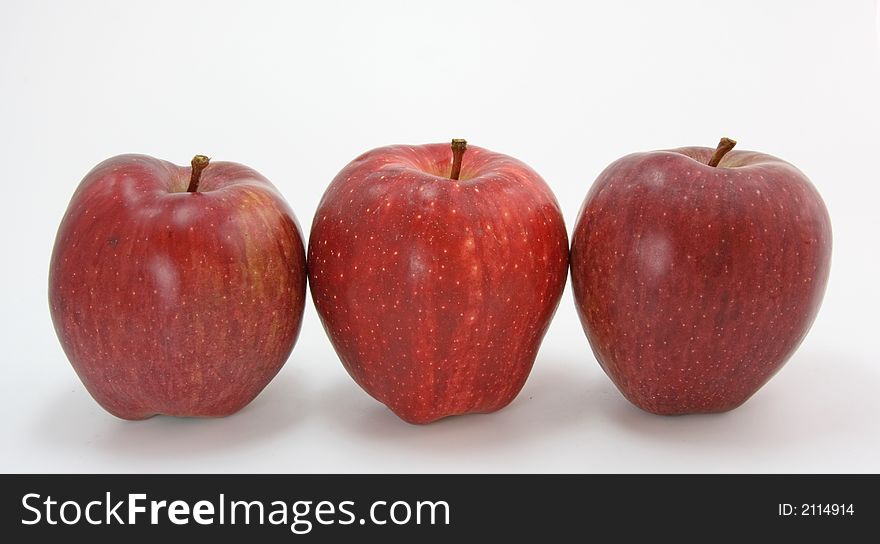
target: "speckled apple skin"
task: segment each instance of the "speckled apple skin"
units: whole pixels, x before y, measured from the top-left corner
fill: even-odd
[[[186,193],[191,169],[143,155],[123,155],[106,160],[88,173],[74,194],[58,232],[50,265],[49,304],[57,335],[72,365],[92,396],[111,413],[123,419],[143,419],[158,414],[181,416],[223,416],[236,412],[250,402],[280,370],[292,350],[300,328],[305,298],[306,277],[304,245],[295,216],[270,181],[243,165],[212,161],[203,172],[197,193]]]
[[[530,167],[508,156],[473,147],[466,149],[459,182],[448,178],[453,157],[448,143],[419,146],[393,146],[376,149],[356,158],[336,176],[321,201],[312,226],[308,253],[311,293],[329,338],[348,372],[363,389],[409,423],[426,423],[451,415],[494,412],[511,402],[525,383],[564,288],[568,264],[567,234],[557,201],[546,183]]]
[[[611,164],[594,183],[579,214],[572,241],[572,280],[577,309],[596,358],[623,394],[642,409],[662,415],[728,411],[742,404],[776,373],[801,343],[819,310],[829,273],[832,242],[830,219],[820,196],[809,180],[793,166],[769,155],[737,150],[726,155],[716,169],[706,164],[715,150],[707,148],[686,148],[630,155]]]

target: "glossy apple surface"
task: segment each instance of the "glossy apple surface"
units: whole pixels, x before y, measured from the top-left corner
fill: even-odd
[[[157,414],[184,416],[221,416],[233,413],[249,403],[277,373],[290,354],[300,328],[305,296],[306,270],[302,238],[293,213],[272,184],[254,170],[235,163],[211,162],[201,173],[196,192],[187,192],[192,170],[144,155],[124,155],[105,160],[86,175],[75,193],[59,228],[50,265],[49,302],[56,333],[72,365],[92,396],[111,413],[124,419],[142,419]]]
[[[727,411],[743,403],[774,375],[799,346],[817,314],[829,274],[832,239],[828,213],[814,186],[797,168],[773,156],[737,150],[724,155],[717,167],[707,165],[714,152],[710,148],[695,147],[628,155],[609,166],[594,183],[579,214],[572,242],[572,283],[579,315],[596,358],[623,394],[637,406],[660,415]]]
[[[556,199],[539,175],[517,159],[470,146],[462,157],[460,180],[450,179],[453,152],[447,143],[418,146],[393,146],[376,149],[358,157],[336,176],[319,205],[310,235],[308,255],[311,293],[325,328],[347,371],[362,388],[409,423],[426,423],[451,415],[495,411],[507,405],[523,387],[565,285],[568,259],[567,235]]]

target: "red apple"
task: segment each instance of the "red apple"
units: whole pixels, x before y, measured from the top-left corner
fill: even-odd
[[[829,274],[831,250],[831,224],[823,201],[810,181],[795,167],[775,157],[755,152],[730,151],[736,142],[724,138],[717,149],[694,147],[629,155],[610,165],[596,180],[580,211],[572,242],[572,283],[578,311],[587,336],[598,361],[624,395],[637,406],[660,415],[727,411],[743,403],[776,373],[801,343],[817,314]]]
[[[306,276],[304,246],[296,219],[281,195],[268,180],[250,168],[232,162],[209,162],[203,155],[193,159],[193,169],[142,155],[124,155],[105,160],[86,175],[74,194],[58,232],[50,266],[49,289],[50,308],[57,335],[73,367],[93,397],[112,414],[125,419],[143,419],[158,414],[182,416],[223,416],[237,411],[250,402],[278,372],[290,354],[300,328],[304,304]]]
[[[465,149],[464,140],[453,140],[454,154],[449,145],[389,146],[365,153],[346,166],[329,185],[316,213],[309,241],[309,274],[313,299],[327,332],[347,371],[362,388],[409,423],[426,423],[451,415],[499,410],[512,401],[523,386],[563,291],[568,265],[567,234],[556,198],[540,176],[517,159],[475,147]]]

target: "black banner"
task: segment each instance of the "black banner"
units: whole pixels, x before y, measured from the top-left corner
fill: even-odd
[[[774,475],[224,475],[2,475],[2,533],[6,542],[85,538],[90,542],[153,542],[157,539],[258,538],[262,543],[305,539],[318,542],[354,538],[380,539],[384,542],[450,542],[453,538],[467,543],[485,534],[492,541],[537,539],[541,542],[614,536],[627,540],[638,538],[709,540],[719,537],[767,538],[772,535],[841,538],[851,535],[868,535],[880,528],[880,476]]]

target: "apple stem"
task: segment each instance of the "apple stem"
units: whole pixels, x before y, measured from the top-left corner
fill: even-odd
[[[191,176],[187,192],[197,192],[198,187],[203,170],[208,166],[210,160],[209,157],[202,155],[195,155],[191,162]]]
[[[449,177],[453,180],[458,180],[460,176],[463,155],[467,147],[467,142],[463,139],[452,139],[451,145],[453,156],[452,170]]]
[[[713,167],[717,167],[723,157],[737,145],[737,141],[724,137],[720,141],[714,153],[708,163],[709,166]]]

